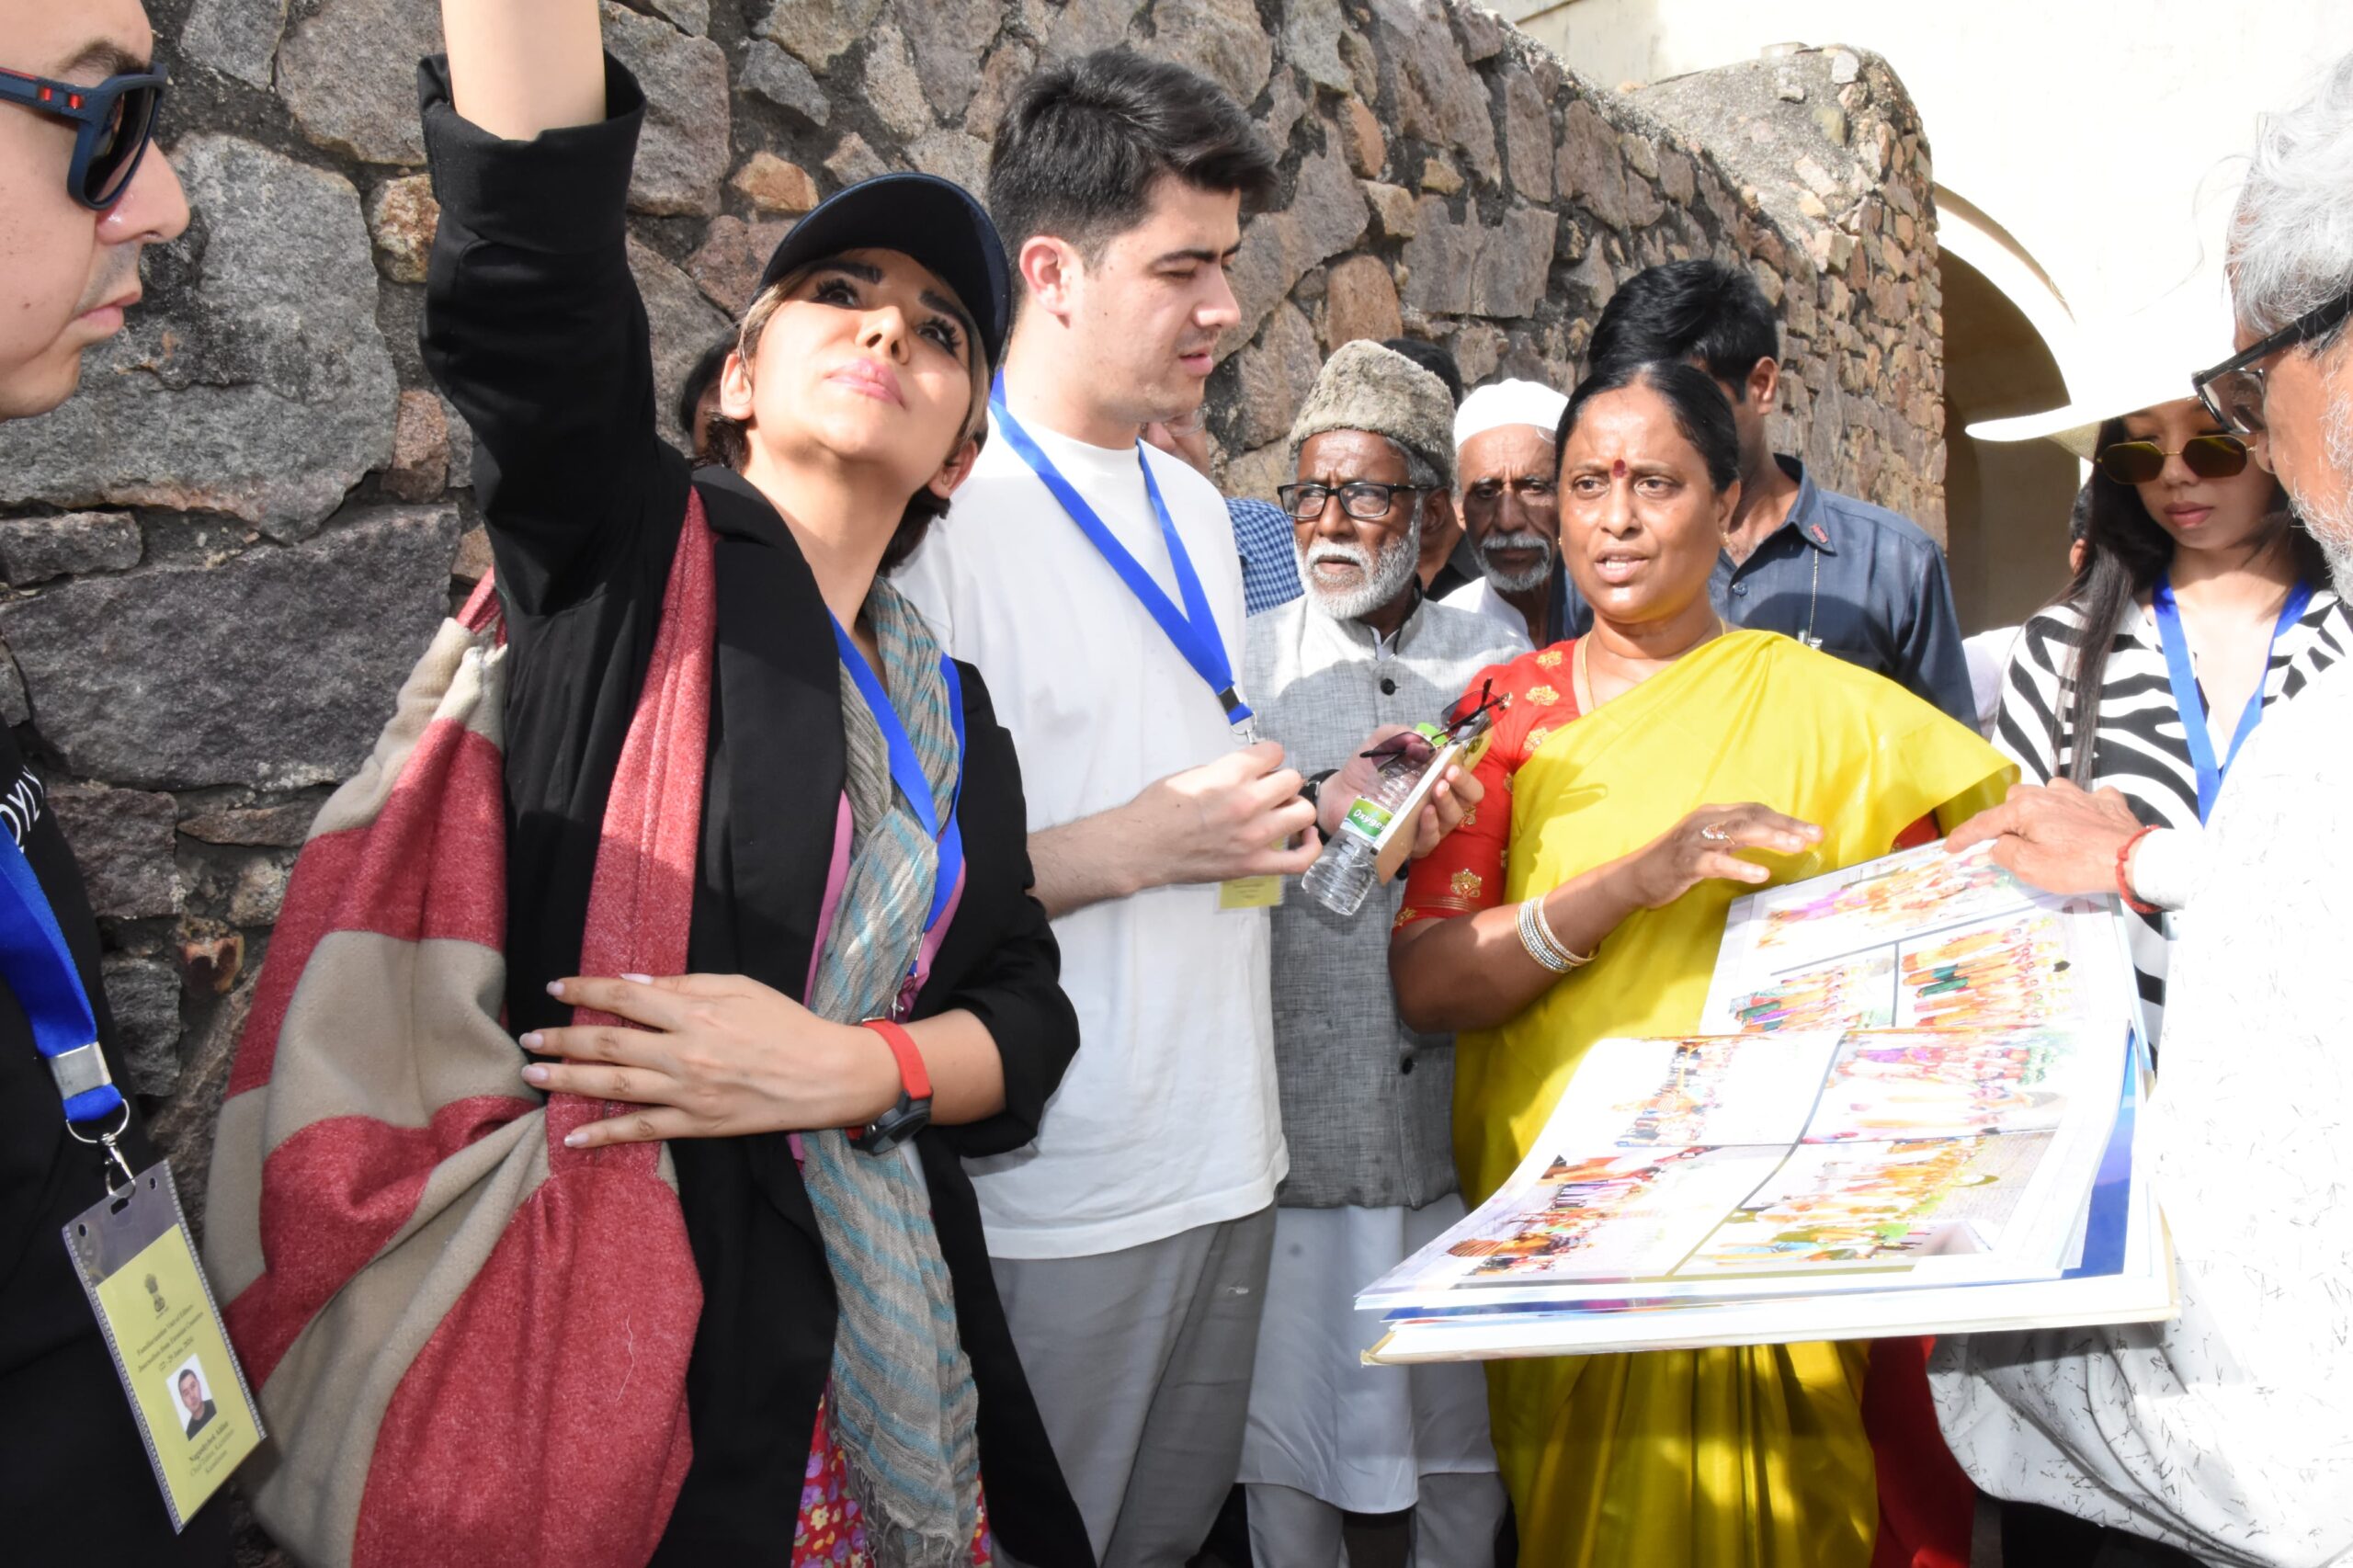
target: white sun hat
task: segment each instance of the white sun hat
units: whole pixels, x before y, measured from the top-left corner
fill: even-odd
[[[2086,461],[2093,458],[2100,426],[2107,421],[2172,401],[2195,396],[2190,379],[2195,372],[2229,357],[2235,338],[2226,290],[2219,278],[2206,275],[2170,292],[2151,305],[2085,325],[2070,357],[2069,383],[2077,392],[2065,406],[2043,413],[1981,422],[1967,426],[1969,437],[2000,443],[2048,437]]]

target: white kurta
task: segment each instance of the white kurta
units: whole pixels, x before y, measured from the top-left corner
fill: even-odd
[[[1946,1338],[1932,1369],[1939,1415],[1956,1457],[1985,1490],[2160,1540],[2218,1565],[2312,1565],[2353,1562],[2353,1016],[2343,979],[2353,937],[2353,668],[2338,664],[2265,722],[2244,750],[2208,827],[2210,873],[2173,957],[2164,1054],[2146,1128],[2157,1193],[2176,1247],[2182,1312],[2174,1324]]]
[[[1354,1513],[1392,1513],[1415,1506],[1421,1474],[1495,1471],[1484,1374],[1475,1362],[1368,1368],[1359,1358],[1384,1332],[1381,1315],[1354,1311],[1354,1294],[1465,1216],[1461,1196],[1452,1194],[1420,1208],[1279,1208],[1239,1479],[1242,1483],[1288,1486]]]
[[[1487,579],[1482,576],[1451,591],[1438,602],[1483,616],[1522,641],[1528,638],[1528,622],[1520,610],[1511,605]]]

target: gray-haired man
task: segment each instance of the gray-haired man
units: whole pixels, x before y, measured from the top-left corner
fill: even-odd
[[[1242,1463],[1256,1560],[1297,1568],[1339,1564],[1343,1513],[1415,1510],[1415,1562],[1489,1564],[1505,1501],[1489,1437],[1483,1376],[1472,1365],[1377,1369],[1358,1361],[1374,1329],[1353,1313],[1353,1293],[1463,1215],[1450,1154],[1451,1039],[1414,1034],[1397,1019],[1386,970],[1387,933],[1400,893],[1392,884],[1345,919],[1296,892],[1275,911],[1272,932],[1274,1047],[1290,1174],[1281,1188]],[[1424,599],[1417,572],[1421,528],[1450,508],[1454,472],[1451,396],[1437,376],[1387,347],[1355,341],[1332,356],[1290,434],[1297,482],[1280,493],[1293,521],[1304,595],[1250,621],[1245,678],[1267,733],[1311,778],[1344,768],[1373,728],[1437,720],[1481,669],[1524,651],[1526,642],[1488,619]]]
[[[2353,1561],[2353,1063],[2341,976],[2353,902],[2353,665],[2338,663],[2248,741],[2208,829],[2211,873],[2172,959],[2163,1066],[2145,1135],[2175,1250],[2181,1312],[2174,1323],[1946,1340],[1935,1369],[1939,1415],[1956,1456],[1984,1490],[2034,1508],[2005,1511],[2006,1562],[2318,1565]],[[2216,418],[2250,437],[2328,554],[2340,592],[2353,585],[2353,55],[2337,61],[2311,101],[2266,121],[2232,226],[2229,255],[2241,353],[2196,379]],[[2017,817],[2007,836],[2028,879],[2053,846],[2034,819]]]

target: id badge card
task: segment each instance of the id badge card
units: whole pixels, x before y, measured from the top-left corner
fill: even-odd
[[[1262,909],[1280,904],[1283,894],[1283,878],[1270,874],[1233,879],[1218,883],[1218,907],[1222,912]]]
[[[167,1163],[160,1161],[73,1220],[63,1230],[64,1241],[112,1356],[176,1533],[263,1439],[262,1425],[195,1254]]]

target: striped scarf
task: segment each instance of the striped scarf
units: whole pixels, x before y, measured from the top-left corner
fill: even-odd
[[[976,1388],[958,1335],[950,1278],[940,1252],[926,1188],[905,1156],[859,1153],[838,1130],[802,1134],[804,1175],[835,1286],[839,1309],[827,1403],[878,1562],[919,1568],[968,1561],[979,1507]],[[921,940],[938,863],[938,846],[893,788],[883,733],[845,665],[840,681],[854,836],[848,872],[807,1001],[812,1012],[842,1023],[888,1016]],[[905,599],[878,580],[864,607],[881,653],[880,673],[929,781],[940,822],[952,811],[959,764],[938,644]]]

